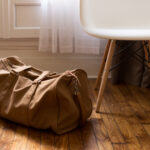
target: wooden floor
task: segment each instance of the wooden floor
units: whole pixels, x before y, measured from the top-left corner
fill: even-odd
[[[138,88],[133,86],[121,85],[113,85],[109,82],[108,82],[104,96],[104,98],[101,109],[101,114],[96,114],[94,110],[90,119],[89,119],[84,127],[75,130],[67,134],[60,136],[54,134],[48,131],[49,132],[40,131],[20,126],[4,120],[0,120],[0,150],[150,150],[150,89],[146,89]],[[93,89],[95,80],[90,80],[90,87],[91,95],[93,102],[93,106],[95,110],[95,98],[97,97],[97,93]]]

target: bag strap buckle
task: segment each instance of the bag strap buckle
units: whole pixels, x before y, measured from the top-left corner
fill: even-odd
[[[43,79],[47,77],[50,73],[49,71],[43,71],[41,75],[33,81],[33,84],[39,84]]]

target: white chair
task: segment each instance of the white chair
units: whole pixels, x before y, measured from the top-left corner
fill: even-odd
[[[102,38],[109,39],[106,47],[99,73],[96,83],[96,87],[97,89],[100,83],[100,85],[99,94],[98,94],[96,111],[99,112],[103,94],[108,75],[114,51],[116,40],[150,40],[150,0],[123,0],[125,1],[117,0],[80,0],[80,17],[81,23],[85,31],[89,34],[98,38]],[[102,75],[102,80],[101,78]]]

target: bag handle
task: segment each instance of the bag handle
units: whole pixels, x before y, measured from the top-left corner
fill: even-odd
[[[15,69],[12,69],[13,72],[18,73],[19,73],[32,68],[32,66],[22,66]]]
[[[39,84],[43,79],[49,75],[50,75],[50,72],[48,71],[44,71],[40,74],[42,75],[38,75],[40,76],[36,78],[33,82],[33,84]]]
[[[32,66],[28,65],[29,66],[26,65],[20,66],[16,68],[14,68],[11,66],[12,65],[8,63],[7,59],[3,58],[5,59],[1,59],[1,60],[4,65],[8,70],[9,72],[18,73],[23,72],[21,71],[27,70],[32,68]]]
[[[32,66],[28,65],[24,65],[16,67],[18,68],[13,68],[11,64],[10,65],[6,58],[2,59],[1,60],[4,65],[8,70],[9,72],[13,73],[18,74],[24,71],[32,68]],[[33,82],[33,84],[38,83],[39,83],[46,77],[56,75],[56,73],[50,73],[50,71],[43,71]]]

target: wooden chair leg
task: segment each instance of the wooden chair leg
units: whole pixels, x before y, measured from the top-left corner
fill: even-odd
[[[103,56],[102,61],[98,75],[95,86],[95,90],[98,90],[99,88],[100,82],[101,84],[101,79],[103,72],[105,64],[107,57],[110,45],[111,41],[112,40],[108,40],[105,51]]]
[[[145,58],[148,62],[148,55],[147,46],[145,45],[144,44],[146,43],[143,41],[141,42],[143,43],[144,47]]]
[[[97,101],[96,112],[99,112],[100,110],[100,106],[102,101],[104,89],[105,89],[106,82],[108,77],[109,71],[111,64],[112,59],[114,52],[116,41],[115,40],[111,40],[110,47],[108,53],[107,60],[106,58],[106,63],[104,69],[103,76],[102,74],[102,79],[98,95]]]
[[[148,45],[149,55],[150,53],[150,41],[148,41]],[[149,58],[147,59],[148,65],[149,69],[150,67]]]

